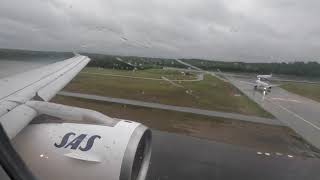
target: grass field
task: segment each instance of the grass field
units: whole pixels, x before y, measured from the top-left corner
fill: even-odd
[[[298,83],[288,83],[280,86],[282,88],[290,92],[306,97],[314,100],[320,102],[320,85],[316,84]]]
[[[142,107],[97,101],[61,96],[56,96],[53,100],[53,102],[96,110],[112,117],[131,120],[143,123],[152,129],[183,134],[191,136],[213,140],[220,142],[248,147],[256,149],[260,151],[289,153],[304,156],[312,151],[308,149],[308,146],[300,137],[287,127],[267,125],[258,123],[253,123],[236,120],[211,117],[186,113],[164,110],[154,109]]]
[[[187,75],[175,70],[152,69],[141,70],[133,71],[123,70],[107,69],[90,67],[86,67],[82,72],[83,73],[96,73],[122,75],[126,76],[143,77],[154,78],[161,79],[162,76],[164,76],[170,79],[175,80],[185,80],[196,79],[196,74],[191,72],[190,71]]]
[[[253,115],[267,117],[273,117],[269,113],[265,111],[255,103],[242,94],[232,85],[216,78],[210,75],[205,75],[203,81],[189,82],[176,82],[184,87],[178,87],[173,85],[166,81],[157,81],[141,79],[136,79],[99,75],[105,73],[106,73],[130,75],[132,72],[109,70],[99,70],[96,68],[84,68],[85,73],[81,73],[63,90],[67,91],[83,93],[122,98],[139,100],[181,106],[193,107],[212,110],[216,110],[228,112],[235,112],[249,115]],[[164,70],[153,69],[140,72],[134,72],[144,77],[154,77],[164,75]],[[169,73],[174,80],[182,77],[181,73],[177,71],[174,71]],[[97,70],[101,74],[87,74],[90,73],[95,73]]]

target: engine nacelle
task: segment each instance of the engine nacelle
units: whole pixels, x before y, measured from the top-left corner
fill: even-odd
[[[36,177],[40,179],[50,179],[55,180],[59,179],[76,180],[98,179],[109,180],[138,180],[145,179],[149,165],[151,153],[151,131],[140,123],[123,120],[117,123],[113,126],[67,123],[59,123],[33,124],[28,126],[13,139],[13,145]]]

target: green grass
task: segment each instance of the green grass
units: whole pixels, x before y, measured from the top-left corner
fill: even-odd
[[[154,102],[173,105],[199,108],[211,110],[216,110],[228,112],[235,112],[249,115],[253,115],[267,117],[273,117],[268,113],[255,103],[243,95],[239,96],[235,96],[235,94],[241,94],[234,86],[226,82],[220,80],[210,75],[205,75],[203,81],[191,82],[184,82],[178,83],[183,86],[183,88],[174,86],[168,82],[164,81],[157,81],[106,76],[91,74],[81,73],[63,90],[67,91],[91,94],[121,98],[140,100],[150,102]],[[161,70],[149,70],[138,73],[144,77],[155,76],[154,71],[162,74]],[[113,70],[102,70],[105,71],[111,71],[114,73],[129,73],[129,72]],[[86,67],[85,72],[94,72],[99,70],[93,68],[87,69]],[[177,74],[178,72],[171,72]]]
[[[180,112],[127,105],[77,98],[61,96],[56,96],[52,101],[57,103],[91,109],[101,112],[111,117],[136,121],[142,123],[150,128],[168,132],[172,132],[216,141],[230,144],[234,144],[247,147],[254,148],[260,151],[285,152],[294,154],[298,152],[292,150],[293,146],[304,151],[307,151],[302,140],[297,140],[293,137],[298,136],[293,131],[286,127],[282,126],[275,126],[269,125],[215,117],[210,117],[206,116]]]
[[[97,68],[90,67],[86,68],[81,72],[86,73],[92,73],[111,74],[128,76],[141,77],[156,78],[161,79],[162,75],[163,76],[172,80],[183,80],[196,79],[196,73],[190,73],[187,75],[185,75],[178,71],[175,70],[153,69],[139,70],[135,71],[121,70],[109,69]]]
[[[288,83],[280,86],[282,88],[290,92],[306,97],[314,100],[320,102],[320,85],[316,84],[298,83]]]

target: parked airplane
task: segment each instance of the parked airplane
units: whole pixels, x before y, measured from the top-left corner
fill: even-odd
[[[48,101],[81,71],[87,64],[90,60],[87,56],[77,55],[75,57],[33,70],[0,80],[0,122],[8,137],[11,141],[14,148],[32,171],[37,178],[42,179],[107,179],[111,180],[126,179],[145,179],[149,165],[151,153],[151,132],[148,128],[141,124],[133,121],[114,119],[98,112],[92,110],[51,103]],[[33,119],[40,115],[49,115],[61,120],[72,120],[73,123],[51,121],[38,124],[30,123]],[[17,168],[10,171],[10,167],[3,167],[9,175],[19,175],[21,172],[18,167],[26,167],[16,163]],[[2,150],[5,146],[0,147],[0,156],[3,156]],[[0,165],[6,165],[2,161]]]

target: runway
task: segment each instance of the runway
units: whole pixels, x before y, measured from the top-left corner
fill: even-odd
[[[148,174],[146,180],[200,180],[224,179],[233,180],[268,180],[272,179],[291,180],[316,180],[319,176],[320,159],[316,158],[304,158],[292,156],[288,154],[280,154],[265,152],[258,152],[248,148],[195,138],[188,136],[154,130],[152,130],[152,154]],[[0,166],[0,179],[9,179]]]
[[[61,91],[57,94],[60,95],[72,97],[81,98],[93,100],[109,102],[124,104],[144,107],[174,111],[203,115],[215,117],[219,117],[244,121],[259,123],[274,125],[283,126],[281,122],[274,119],[265,118],[253,116],[244,115],[236,113],[229,113],[217,111],[208,110],[186,107],[169,105],[157,103],[147,102],[128,99],[117,98],[87,94]]]
[[[232,77],[228,76],[229,81],[241,90],[241,91],[267,111],[274,115],[277,119],[294,130],[299,134],[306,140],[319,149],[320,149],[320,103],[295,94],[289,92],[279,87],[273,87],[270,94],[269,92],[265,97],[259,92],[253,90],[253,86],[249,84],[240,81],[254,82],[252,80],[245,78],[236,77]]]
[[[303,77],[292,76],[288,75],[277,75],[277,77],[274,77],[274,76],[270,78],[270,81],[283,82],[303,83],[310,84],[320,84],[320,80],[319,79],[307,80]],[[226,76],[230,76],[242,79],[251,79],[251,78],[256,76],[258,74],[250,73],[252,74],[246,73],[228,73],[222,72],[224,73],[218,73]]]
[[[313,180],[319,178],[319,172],[320,160],[316,158],[305,158],[293,157],[289,155],[281,155],[273,153],[259,152],[250,149],[232,145],[199,139],[181,135],[153,130],[153,149],[150,167],[147,180],[175,180],[179,179],[188,180],[206,180],[217,179],[240,180],[249,180],[247,179],[262,180],[278,179],[285,180]]]

